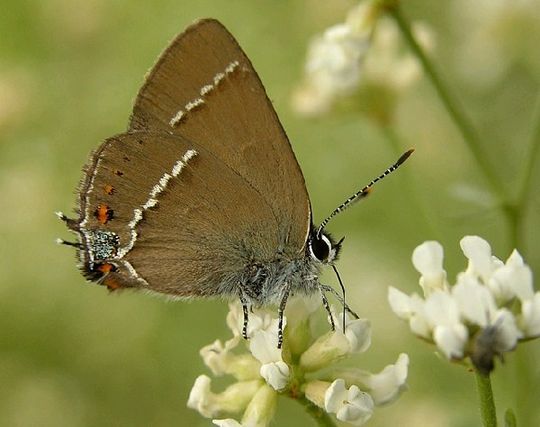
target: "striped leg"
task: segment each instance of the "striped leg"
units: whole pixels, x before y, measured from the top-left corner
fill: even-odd
[[[359,316],[353,311],[350,308],[343,299],[341,295],[332,287],[328,285],[322,285],[321,283],[320,287],[321,291],[328,292],[332,293],[338,300],[343,306],[347,312],[349,312],[355,319],[359,319]]]
[[[290,289],[289,285],[287,284],[284,291],[280,304],[278,314],[279,319],[278,330],[278,344],[276,348],[281,349],[283,341],[283,320],[284,312],[289,295]]]
[[[242,305],[243,313],[243,322],[242,335],[245,340],[249,339],[248,338],[247,331],[249,318],[248,317],[248,305],[247,301],[244,296],[242,292],[240,295],[240,300]]]
[[[335,331],[335,326],[331,310],[330,309],[329,303],[326,297],[325,293],[325,289],[323,289],[323,285],[322,284],[319,288],[324,308],[325,308],[328,314],[328,320],[331,326],[332,331]]]

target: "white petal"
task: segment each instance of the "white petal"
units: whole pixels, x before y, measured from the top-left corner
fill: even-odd
[[[511,254],[504,265],[514,267],[519,267],[524,265],[524,261],[517,249],[514,249]]]
[[[345,385],[345,381],[342,379],[336,379],[325,392],[324,407],[327,412],[336,413],[346,399],[348,394]]]
[[[490,324],[490,320],[497,309],[495,301],[491,292],[484,286],[479,283],[476,277],[461,273],[458,277],[458,283],[452,289],[452,293],[459,307],[462,317],[468,321],[482,327],[484,327]]]
[[[226,319],[227,324],[235,336],[242,336],[242,332],[244,323],[243,309],[241,303],[237,301],[229,304],[229,312]],[[255,309],[249,313],[249,317],[247,333],[248,337],[251,337],[254,331],[268,328],[271,325],[273,318],[271,314],[263,310]]]
[[[388,365],[379,374],[371,374],[363,381],[371,395],[376,405],[381,405],[394,401],[406,387],[406,383],[408,371],[409,358],[407,354],[401,353],[395,365]]]
[[[417,271],[424,275],[430,276],[439,274],[442,270],[443,264],[444,253],[442,245],[436,241],[426,241],[414,249],[412,259],[413,264]]]
[[[289,379],[289,367],[282,359],[282,350],[277,348],[278,339],[277,335],[278,321],[276,318],[271,327],[266,330],[260,330],[254,331],[253,335],[249,343],[250,350],[254,357],[260,361],[262,365],[259,372],[266,382],[276,390],[280,390],[286,387]]]
[[[325,394],[325,410],[330,413],[335,413],[337,417],[340,421],[345,421],[359,426],[369,419],[372,414],[374,405],[373,401],[370,395],[361,391],[358,387],[354,385],[347,390],[343,379],[337,379],[330,385]]]
[[[497,345],[496,349],[498,353],[512,350],[516,347],[518,340],[523,337],[523,333],[518,329],[514,315],[507,309],[504,308],[497,311],[493,317],[492,324],[497,330]]]
[[[508,303],[511,299],[515,297],[515,291],[511,285],[510,287],[510,280],[508,280],[508,270],[503,267],[495,271],[489,280],[487,284],[489,289],[500,304],[504,304]]]
[[[496,295],[502,305],[507,302],[516,295],[522,301],[532,298],[534,294],[532,270],[526,265],[520,264],[517,262],[507,262],[507,264],[497,269],[493,274],[488,284]]]
[[[434,340],[438,347],[448,359],[461,359],[464,354],[464,347],[468,337],[468,330],[464,325],[460,324],[449,326],[436,326],[433,332]]]
[[[427,321],[434,327],[437,326],[452,326],[460,323],[460,312],[456,300],[449,293],[438,290],[436,290],[427,298],[424,307]]]
[[[281,360],[277,362],[268,363],[262,365],[260,369],[260,374],[265,380],[273,389],[278,391],[283,389],[287,386],[289,379],[290,372],[287,364]]]
[[[239,380],[246,380],[258,378],[259,374],[260,364],[252,355],[247,353],[235,354],[232,350],[237,347],[238,343],[243,340],[240,336],[236,336],[222,344],[221,340],[217,340],[213,343],[200,349],[200,354],[204,362],[212,371],[214,375],[221,375],[228,374],[232,375]]]
[[[366,319],[355,319],[346,325],[346,330],[345,334],[349,342],[350,346],[350,352],[354,353],[358,353],[366,351],[369,347],[371,343],[371,328],[370,321]]]
[[[215,342],[202,348],[199,353],[205,363],[212,371],[214,375],[221,375],[227,372],[225,365],[226,365],[230,356],[230,350],[236,347],[239,341],[239,337],[235,337],[224,344],[219,340],[213,341]]]
[[[277,349],[278,339],[278,319],[274,319],[274,320],[269,328],[264,330],[258,330],[254,331],[251,338],[250,337],[249,346],[250,350],[254,357],[258,359],[263,364],[280,361],[282,360],[281,353],[281,349]]]
[[[360,390],[357,386],[353,385],[349,390],[347,395],[347,399],[338,411],[337,410],[336,416],[338,420],[350,423],[358,426],[362,425],[372,416],[374,405],[373,401],[370,395]]]
[[[427,320],[425,316],[419,314],[411,317],[409,321],[409,325],[412,332],[417,335],[427,339],[431,339],[431,327]]]
[[[216,419],[212,420],[213,423],[214,424],[221,427],[242,427],[242,424],[241,424],[237,421],[233,419]]]
[[[390,305],[393,312],[399,317],[406,320],[410,318],[414,313],[414,306],[411,300],[411,297],[399,290],[391,286],[390,286],[388,290],[388,301]]]
[[[429,325],[424,312],[424,300],[419,295],[415,294],[409,296],[402,292],[392,287],[389,287],[388,298],[389,303],[392,309],[397,316],[403,319],[408,319],[411,330],[417,335],[427,338],[431,338],[431,328]]]
[[[522,316],[520,320],[521,327],[526,337],[535,337],[540,336],[540,292],[536,292],[533,298],[529,300],[522,302]]]
[[[445,282],[446,278],[446,273],[443,267],[443,249],[439,242],[433,241],[427,241],[417,247],[413,250],[412,261],[414,266],[422,275],[420,282],[426,296],[434,289],[444,289],[446,286]]]
[[[347,312],[345,314],[345,335],[349,343],[349,352],[354,353],[358,353],[366,351],[369,347],[371,343],[371,325],[369,320],[365,319],[357,319]],[[331,315],[338,331],[343,331],[343,312],[336,313],[335,308],[331,306]]]
[[[209,418],[213,418],[224,412],[239,412],[245,409],[255,393],[261,386],[261,380],[245,381],[234,383],[228,387],[221,393],[213,393],[211,390],[211,379],[205,375],[201,375],[196,380],[189,397],[187,405],[189,408],[197,410],[202,415]]]
[[[229,303],[229,312],[226,318],[226,322],[228,326],[231,330],[235,336],[242,336],[243,320],[243,312],[242,305],[238,301]]]
[[[374,405],[373,401],[370,395],[360,390],[357,386],[353,385],[350,389],[346,389],[344,380],[338,378],[328,388],[325,394],[325,410],[330,413],[335,413],[339,420],[348,422],[354,425],[360,425],[369,419],[372,414]]]
[[[460,241],[460,245],[464,254],[469,260],[469,265],[466,273],[480,276],[485,283],[488,281],[493,269],[493,259],[491,253],[491,248],[488,242],[477,236],[466,236]]]
[[[187,406],[192,409],[196,410],[204,416],[207,417],[211,417],[214,412],[218,412],[212,407],[210,400],[212,399],[212,394],[210,388],[211,384],[211,380],[208,376],[204,375],[200,375],[196,380],[193,386],[188,399]]]

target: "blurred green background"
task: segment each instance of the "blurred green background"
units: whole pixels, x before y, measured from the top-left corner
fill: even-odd
[[[199,358],[198,349],[216,339],[229,337],[225,322],[226,304],[218,301],[170,302],[134,293],[111,295],[103,287],[87,284],[76,270],[73,249],[54,245],[55,237],[71,237],[54,215],[55,210],[70,212],[75,205],[75,190],[88,155],[103,139],[125,129],[135,95],[146,72],[170,39],[198,17],[216,17],[230,29],[253,61],[287,131],[306,178],[316,222],[320,220],[340,202],[396,159],[397,153],[379,126],[368,117],[351,108],[314,120],[301,119],[290,110],[290,95],[301,76],[306,46],[313,35],[344,19],[347,10],[357,2],[341,0],[258,1],[238,0],[145,1],[111,0],[3,0],[0,15],[0,312],[0,426],[138,426],[209,425],[209,421],[185,406],[194,378],[208,371]],[[329,229],[335,236],[347,236],[338,266],[347,286],[351,305],[374,324],[372,349],[357,358],[358,366],[375,372],[395,360],[401,351],[411,355],[409,389],[396,404],[377,410],[370,426],[470,426],[479,424],[473,373],[438,358],[428,345],[414,338],[388,307],[386,294],[389,284],[408,292],[416,291],[418,276],[409,261],[413,248],[426,239],[438,239],[445,248],[449,279],[466,266],[458,244],[461,236],[474,233],[489,240],[497,256],[506,259],[514,245],[500,208],[491,206],[482,174],[426,78],[400,97],[392,128],[403,150],[413,146],[417,151],[405,167],[375,189],[374,195],[334,221]],[[416,0],[403,2],[406,16],[429,23],[437,41],[432,56],[469,113],[486,143],[482,150],[510,193],[519,186],[530,148],[532,125],[540,75],[540,14],[533,12],[509,14],[502,23],[492,24],[489,8],[472,11],[464,1],[438,2]],[[528,425],[540,425],[540,411],[535,403],[540,395],[540,342],[524,343],[495,370],[494,389],[499,411],[509,406],[522,410]],[[539,171],[536,167],[528,211],[524,213],[523,246],[519,248],[537,274],[539,265]],[[274,426],[314,425],[300,406],[286,399],[280,399]],[[471,41],[486,22],[494,27],[487,37],[499,48],[469,53]],[[539,2],[530,1],[530,8],[540,10]]]

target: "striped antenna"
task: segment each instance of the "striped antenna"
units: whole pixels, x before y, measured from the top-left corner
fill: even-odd
[[[401,156],[397,161],[397,162],[384,171],[381,175],[374,179],[372,181],[350,197],[333,211],[320,225],[317,230],[317,236],[320,237],[322,231],[326,226],[331,219],[351,205],[352,203],[361,199],[369,195],[372,186],[377,182],[396,170],[399,166],[405,162],[413,152],[415,149],[411,149],[402,154]]]

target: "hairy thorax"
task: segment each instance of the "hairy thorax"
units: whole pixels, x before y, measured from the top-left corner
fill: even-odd
[[[295,259],[282,258],[264,262],[254,261],[247,264],[240,276],[222,283],[224,293],[243,297],[247,303],[256,307],[279,304],[287,287],[291,295],[300,294],[311,294],[319,289],[318,280],[319,266],[309,258],[304,257]]]

